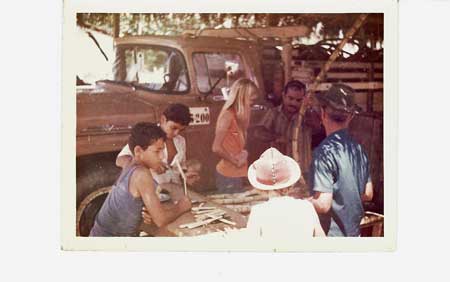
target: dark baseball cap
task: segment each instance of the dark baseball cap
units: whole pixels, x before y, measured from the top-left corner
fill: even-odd
[[[324,105],[329,106],[337,110],[345,111],[351,113],[357,113],[361,112],[361,108],[355,103],[355,91],[349,86],[344,84],[338,83],[334,83],[326,92],[321,92],[316,94],[316,98],[320,103]]]

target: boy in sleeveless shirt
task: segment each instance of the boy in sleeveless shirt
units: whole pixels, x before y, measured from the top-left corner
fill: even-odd
[[[133,154],[133,157],[130,164],[124,168],[120,176],[113,186],[97,216],[93,227],[90,232],[90,236],[98,237],[121,236],[125,236],[130,237],[138,235],[138,230],[142,220],[141,211],[144,206],[151,216],[154,223],[159,227],[166,225],[191,208],[191,203],[188,197],[182,196],[179,200],[169,204],[162,205],[159,198],[156,193],[156,186],[150,169],[160,167],[162,160],[162,153],[166,136],[163,130],[155,124],[143,122],[135,125],[132,129],[128,144]]]

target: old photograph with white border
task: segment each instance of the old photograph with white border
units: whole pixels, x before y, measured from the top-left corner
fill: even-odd
[[[398,34],[398,2],[390,0],[370,1],[344,1],[338,5],[332,0],[247,3],[233,0],[214,4],[191,1],[134,1],[110,2],[104,1],[65,1],[62,46],[62,122],[61,249],[67,251],[155,251],[366,252],[395,251],[397,244]],[[332,151],[329,144],[338,144]]]

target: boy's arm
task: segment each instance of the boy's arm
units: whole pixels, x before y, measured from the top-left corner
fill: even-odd
[[[130,183],[130,192],[134,195],[133,191],[137,193],[142,198],[143,202],[153,221],[159,227],[164,226],[172,222],[181,215],[187,211],[189,211],[191,207],[190,199],[184,196],[176,203],[170,204],[161,204],[159,198],[156,194],[152,176],[149,170],[142,168],[138,168],[133,174]]]

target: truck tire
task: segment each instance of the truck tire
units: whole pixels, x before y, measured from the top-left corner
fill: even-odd
[[[97,214],[111,189],[111,186],[107,186],[99,189],[89,194],[80,204],[77,210],[76,217],[76,236],[89,236],[90,231],[94,223]]]
[[[115,159],[117,155],[117,152],[113,152],[109,153],[102,153],[78,157],[76,161],[76,206],[78,208],[82,201],[90,194],[102,187],[111,186],[120,174],[121,169],[115,165]]]

